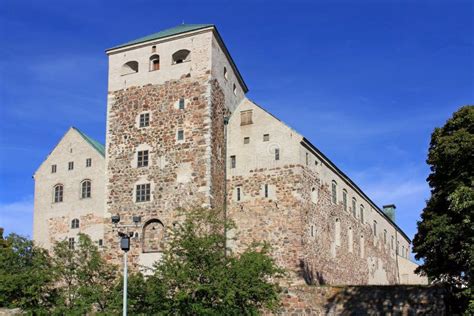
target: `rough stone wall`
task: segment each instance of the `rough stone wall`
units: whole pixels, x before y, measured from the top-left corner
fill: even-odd
[[[397,268],[395,260],[391,257],[388,249],[383,247],[379,239],[374,244],[374,236],[369,224],[360,221],[352,216],[352,211],[350,207],[345,211],[341,202],[332,204],[330,192],[331,188],[327,185],[321,185],[317,174],[305,167],[302,189],[303,207],[302,211],[304,219],[303,221],[304,267],[306,281],[311,284],[395,284],[397,280]],[[313,203],[311,196],[312,187],[318,190],[317,201]],[[340,221],[339,238],[336,238],[336,220]],[[352,242],[348,235],[352,233]],[[362,240],[364,244],[361,249]],[[313,236],[310,235],[313,229]]]
[[[160,220],[165,228],[164,238],[166,241],[167,231],[177,219],[177,209],[201,206],[208,207],[212,204],[216,206],[223,201],[223,179],[223,174],[222,159],[213,161],[215,157],[223,156],[223,117],[222,112],[224,102],[217,86],[210,84],[208,75],[195,78],[184,74],[179,80],[172,80],[160,85],[148,85],[111,92],[108,117],[107,209],[110,214],[120,214],[122,223],[132,224],[132,215],[141,216],[141,225],[129,230],[140,233],[138,238],[133,238],[129,258],[131,265],[149,264],[160,258],[160,253],[142,255],[142,226],[152,219]],[[121,251],[117,250],[118,244],[117,232],[110,223],[107,228],[106,239],[109,247],[108,258],[115,262],[120,261]],[[148,145],[150,151],[149,166],[144,168],[137,168],[134,162],[137,147],[144,144]],[[151,201],[136,203],[134,197],[136,183],[151,183]],[[137,116],[144,111],[150,112],[150,126],[146,128],[139,128],[136,123]],[[174,106],[180,98],[185,98],[186,104],[184,111]],[[184,129],[184,141],[177,141],[176,134],[178,128]]]
[[[301,169],[293,164],[271,169],[264,169],[250,170],[250,177],[234,176],[228,182],[229,193],[228,198],[228,216],[237,223],[237,232],[231,232],[231,237],[236,237],[235,241],[230,242],[231,248],[238,252],[243,250],[254,241],[261,242],[269,242],[272,247],[272,254],[278,265],[287,269],[289,278],[283,283],[301,283],[301,270],[299,265],[302,254],[301,234],[302,222],[300,200],[297,194],[302,178]],[[265,198],[262,186],[267,183],[277,194],[274,198]],[[241,201],[236,201],[236,187],[241,187]]]
[[[294,316],[317,315],[326,315],[330,316],[341,315],[401,315],[405,316],[418,315],[431,315],[436,316],[447,315],[445,299],[446,293],[442,288],[421,286],[399,286],[360,286],[338,287],[301,286],[289,289],[282,295],[281,307],[276,313],[264,312],[265,315],[289,315]]]

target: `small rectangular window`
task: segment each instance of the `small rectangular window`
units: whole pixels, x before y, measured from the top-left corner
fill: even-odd
[[[241,199],[241,189],[239,186],[237,189],[237,201],[240,201]]]
[[[142,167],[146,167],[148,166],[149,156],[149,151],[147,150],[143,150],[145,151],[138,151],[137,158],[137,166],[138,168]]]
[[[184,131],[182,130],[178,130],[177,135],[177,140],[180,141],[184,140]]]
[[[91,158],[87,158],[86,161],[86,167],[91,167],[92,161],[92,159]]]
[[[179,99],[179,108],[180,110],[184,110],[185,106],[185,100],[186,99],[183,98]]]
[[[141,115],[140,113],[139,125],[141,128],[144,127],[148,127],[150,122],[150,114],[148,113],[142,113]]]
[[[280,160],[280,149],[276,148],[275,151],[275,159],[276,161]]]
[[[253,124],[252,118],[253,112],[252,110],[248,110],[246,111],[241,111],[241,126]]]
[[[68,170],[73,170],[74,168],[74,162],[69,162],[68,165]]]
[[[270,135],[268,134],[264,134],[263,137],[263,141],[266,142],[270,140]]]
[[[71,250],[75,249],[75,239],[72,237],[68,239],[68,243],[69,249],[73,249]]]
[[[244,137],[244,144],[249,144],[250,142],[250,137]]]
[[[98,244],[99,246],[103,246],[103,239],[99,239],[98,242]]]
[[[264,189],[265,198],[268,198],[269,194],[269,191],[268,184],[265,184]]]
[[[56,173],[57,169],[57,165],[55,164],[51,166],[51,173]]]
[[[234,155],[232,156],[230,156],[231,164],[231,168],[236,168],[236,156]]]
[[[136,202],[145,202],[150,201],[151,192],[151,188],[150,184],[141,184],[136,186]]]

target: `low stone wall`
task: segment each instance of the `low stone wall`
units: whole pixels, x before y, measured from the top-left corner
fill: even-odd
[[[444,300],[445,296],[445,292],[442,288],[425,286],[411,286],[397,285],[395,286],[349,286],[345,287],[313,286],[303,286],[287,290],[283,295],[282,305],[277,315],[289,315],[293,316],[312,315],[417,315],[446,315],[446,308]]]

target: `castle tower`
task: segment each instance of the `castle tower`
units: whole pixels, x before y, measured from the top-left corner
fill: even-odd
[[[109,76],[107,110],[106,163],[106,217],[105,242],[110,259],[118,263],[122,254],[118,246],[117,232],[107,218],[113,215],[120,215],[120,224],[133,225],[133,216],[141,216],[140,223],[129,229],[135,233],[136,238],[132,238],[130,257],[132,265],[148,267],[159,258],[166,235],[166,229],[171,227],[176,219],[176,209],[194,207],[222,207],[224,202],[225,180],[225,159],[224,116],[233,111],[244,97],[247,89],[215,26],[209,24],[183,25],[144,37],[107,50],[109,61]]]

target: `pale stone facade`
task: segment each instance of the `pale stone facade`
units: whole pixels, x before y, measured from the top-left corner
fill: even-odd
[[[104,225],[105,187],[104,183],[105,161],[103,147],[75,128],[70,128],[34,174],[35,186],[33,238],[38,245],[50,250],[55,241],[68,240],[72,238],[77,242],[77,233],[87,233],[98,245],[102,245],[104,233]],[[58,188],[62,185],[62,194]],[[85,181],[89,181],[89,187]]]
[[[393,284],[402,282],[399,261],[408,257],[410,242],[406,235],[339,169],[305,138],[245,97],[247,88],[214,25],[183,25],[108,50],[109,62],[109,82],[107,106],[107,128],[105,161],[101,174],[104,193],[102,200],[103,225],[95,233],[103,237],[106,257],[116,263],[120,262],[122,254],[118,247],[118,229],[133,232],[132,245],[129,258],[133,267],[146,271],[161,255],[168,231],[178,219],[177,208],[214,207],[236,222],[238,229],[227,233],[237,238],[228,245],[238,253],[253,241],[268,241],[273,247],[273,254],[278,264],[290,271],[287,284]],[[35,238],[39,241],[62,238],[70,232],[44,224],[52,215],[36,215],[51,204],[46,195],[60,178],[51,180],[36,181]],[[112,215],[119,215],[121,228],[109,222]],[[46,177],[49,162],[49,158],[38,171]],[[58,153],[58,157],[64,161],[71,158]],[[135,224],[131,218],[135,216],[140,218]],[[353,212],[353,198],[356,206]]]

